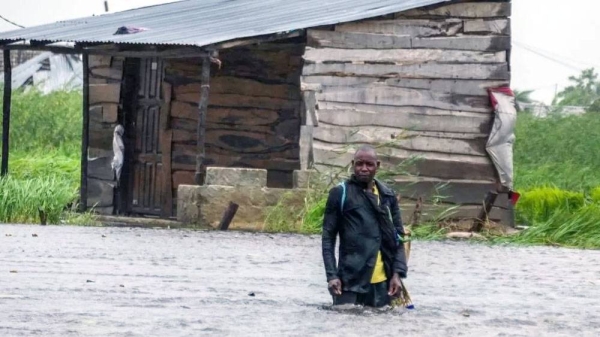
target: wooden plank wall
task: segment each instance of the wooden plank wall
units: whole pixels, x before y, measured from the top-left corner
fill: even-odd
[[[112,214],[114,206],[113,201],[115,183],[113,179],[113,174],[111,168],[111,161],[113,156],[112,147],[113,131],[117,124],[123,71],[123,58],[105,56],[89,55],[89,64],[89,131],[88,166],[87,178],[88,188],[88,199],[87,204],[88,208],[93,207],[96,212],[102,214]]]
[[[399,164],[414,155],[422,159],[410,170],[420,176],[417,182],[399,177],[397,187],[402,190],[403,201],[414,205],[414,200],[421,196],[431,200],[435,194],[449,195],[445,202],[466,205],[463,215],[471,216],[482,201],[486,191],[494,188],[495,170],[485,150],[493,116],[486,88],[509,83],[510,16],[511,6],[510,2],[461,2],[422,8],[381,18],[336,25],[332,28],[310,29],[307,33],[307,49],[304,56],[303,86],[314,87],[318,110],[318,126],[312,128],[312,144],[303,141],[302,152],[314,158],[315,166],[319,168],[342,167],[351,161],[352,152],[344,149],[346,145],[392,143],[380,150],[385,165]],[[438,191],[442,184],[448,184]]]
[[[254,46],[234,48],[220,51],[221,69],[214,63],[211,67],[211,74],[206,136],[206,152],[207,166],[265,168],[274,177],[288,176],[291,185],[292,171],[300,167],[299,160],[300,116],[301,103],[300,80],[303,62],[302,57],[305,46],[302,41],[287,41],[283,43],[271,43]],[[173,188],[175,192],[180,184],[194,184],[198,106],[200,94],[200,81],[201,59],[196,59],[166,60],[165,80],[172,88],[171,115]]]

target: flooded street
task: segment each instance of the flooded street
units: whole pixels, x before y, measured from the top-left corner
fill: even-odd
[[[339,312],[331,310],[322,263],[320,237],[178,230],[0,225],[0,336],[195,336],[206,335],[229,336],[600,336],[600,252],[551,248],[547,247],[524,248],[478,245],[454,242],[414,242],[411,255],[409,277],[406,283],[416,306],[416,310],[381,313],[366,311]]]

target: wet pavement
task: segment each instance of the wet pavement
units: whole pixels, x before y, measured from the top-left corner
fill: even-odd
[[[320,237],[180,230],[8,225],[0,225],[0,336],[299,336],[600,336],[600,251],[585,251],[545,247],[525,248],[480,245],[454,242],[414,242],[411,255],[409,277],[406,283],[417,309],[411,311],[376,312],[369,310],[334,311],[330,309],[320,249]]]

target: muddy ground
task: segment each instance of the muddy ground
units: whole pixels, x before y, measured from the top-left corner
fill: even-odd
[[[194,336],[207,335],[232,336],[600,336],[600,252],[541,247],[529,248],[478,245],[454,242],[414,242],[407,285],[417,310],[380,313],[367,310],[340,312],[330,310],[321,256],[319,237],[221,232],[199,232],[183,230],[0,225],[0,336]]]

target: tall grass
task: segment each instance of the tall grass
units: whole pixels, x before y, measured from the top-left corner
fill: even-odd
[[[42,177],[53,177],[58,179],[67,181],[72,187],[79,187],[81,161],[79,156],[67,155],[62,151],[49,151],[45,153],[37,152],[21,152],[11,153],[9,169],[11,177],[21,180],[32,179]]]
[[[322,222],[329,189],[336,183],[337,178],[330,174],[320,173],[316,173],[305,190],[286,193],[276,205],[266,210],[265,224],[263,230],[271,232],[288,232],[308,234],[317,234],[321,233],[322,227]],[[298,193],[303,193],[299,197]]]
[[[598,186],[591,191],[590,196],[591,200],[596,203],[600,203],[600,186]]]
[[[514,241],[519,243],[534,244],[555,245],[572,247],[596,249],[600,248],[600,228],[599,224],[600,216],[600,204],[596,203],[592,203],[584,206],[574,211],[567,208],[558,208],[554,210],[546,220],[535,222],[532,227],[526,230],[519,235],[513,238]]]
[[[44,212],[47,216],[48,223],[58,224],[64,212],[68,210],[69,204],[73,203],[77,196],[77,189],[73,187],[71,181],[53,176],[24,179],[17,179],[10,176],[0,179],[0,218],[2,222],[13,223],[34,223],[39,222],[39,211]]]
[[[600,145],[600,116],[595,113],[589,113],[579,116],[569,116],[565,117],[555,116],[541,119],[525,113],[518,116],[516,131],[516,140],[514,148],[515,178],[516,187],[520,190],[526,190],[539,187],[555,187],[575,191],[588,191],[600,185]]]
[[[82,95],[80,91],[56,91],[45,95],[37,89],[32,89],[27,91],[19,90],[12,92],[10,131],[10,149],[12,153],[38,153],[47,151],[60,153],[67,156],[79,156],[82,131]],[[2,95],[0,91],[0,106],[2,103]]]
[[[531,227],[513,239],[517,242],[526,243],[561,245],[588,248],[600,248],[600,170],[600,115],[593,113],[588,113],[581,116],[570,116],[566,117],[554,116],[542,119],[536,118],[528,114],[519,115],[517,124],[514,160],[516,187],[523,195],[517,206],[517,220]]]
[[[535,223],[546,221],[551,218],[556,210],[559,210],[575,212],[585,204],[585,197],[583,192],[575,192],[563,190],[553,187],[543,187],[526,191],[517,205],[517,209],[519,218],[522,222]]]
[[[39,222],[39,211],[46,213],[48,223],[58,223],[62,220],[73,220],[69,207],[77,203],[80,168],[80,153],[82,125],[81,102],[81,91],[58,91],[45,95],[35,89],[25,91],[19,90],[13,92],[11,106],[9,176],[0,179],[0,222],[33,223]],[[0,91],[0,106],[3,97]]]

